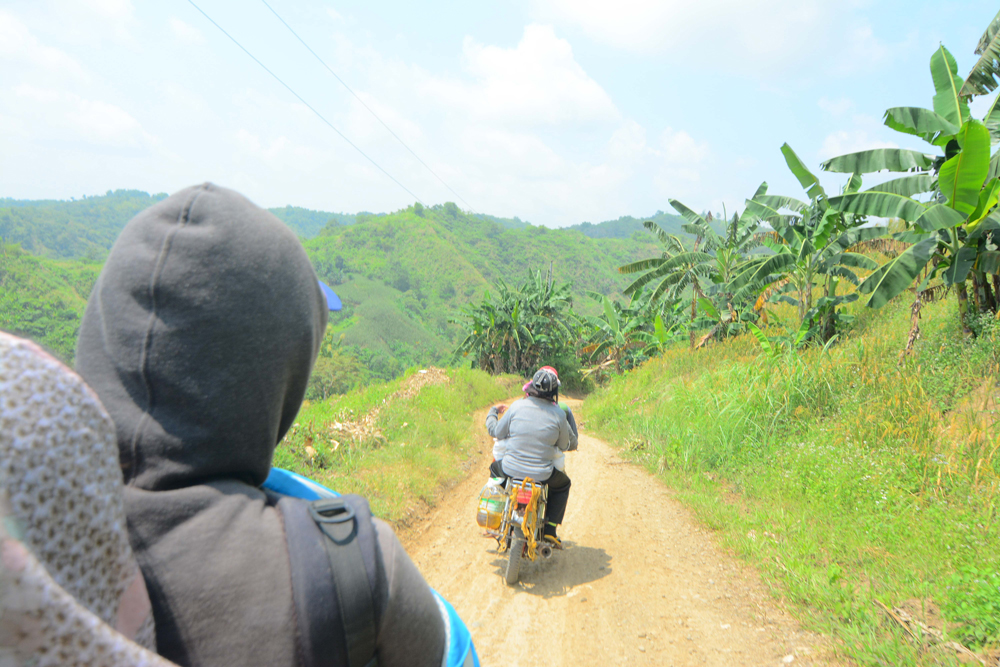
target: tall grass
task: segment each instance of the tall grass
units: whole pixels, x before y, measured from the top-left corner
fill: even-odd
[[[955,304],[949,301],[924,306],[923,337],[912,356],[898,362],[909,326],[909,309],[900,303],[875,317],[866,315],[857,323],[859,333],[825,352],[814,348],[772,359],[756,356],[750,340],[738,339],[703,352],[674,351],[617,380],[586,401],[586,425],[623,446],[673,486],[707,523],[720,531],[725,544],[760,566],[779,594],[793,602],[811,626],[834,635],[851,658],[863,664],[923,664],[920,649],[904,640],[873,603],[875,599],[890,606],[909,600],[940,609],[948,637],[977,648],[1000,639],[1000,538],[996,528],[1000,437],[993,428],[996,405],[997,324],[986,323],[978,340],[964,340],[954,318]]]
[[[477,447],[475,433],[484,427],[472,419],[474,412],[517,393],[522,380],[511,376],[493,377],[479,370],[453,369],[447,371],[449,382],[424,386],[418,393],[408,398],[393,395],[411,381],[414,370],[391,382],[373,384],[325,401],[305,405],[298,416],[295,425],[276,450],[274,465],[298,472],[343,493],[359,493],[368,499],[375,515],[401,525],[423,506],[434,505],[441,489],[462,476]],[[377,409],[377,416],[368,422],[369,430],[337,431],[336,424],[361,422]]]

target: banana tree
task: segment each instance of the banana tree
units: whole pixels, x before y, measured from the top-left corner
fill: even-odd
[[[540,271],[529,275],[527,281],[518,287],[510,287],[502,280],[498,281],[495,295],[488,290],[480,304],[463,306],[460,317],[450,320],[466,327],[468,332],[456,351],[456,357],[471,356],[474,364],[494,374],[505,373],[527,373],[534,370],[544,359],[551,359],[566,351],[574,354],[578,335],[576,317],[571,308],[570,284],[554,284],[542,278]]]
[[[588,356],[590,361],[599,364],[588,372],[602,371],[613,366],[617,373],[632,367],[643,359],[659,352],[671,341],[678,324],[675,320],[668,328],[664,323],[662,313],[653,313],[649,306],[648,301],[642,298],[633,299],[628,305],[622,305],[601,294],[592,292],[587,295],[602,305],[603,312],[600,317],[585,316],[584,320],[589,324],[591,329],[586,346],[581,349],[582,353]]]
[[[713,334],[741,320],[740,314],[743,304],[734,301],[732,283],[752,253],[763,245],[759,230],[762,220],[749,209],[740,214],[734,214],[730,220],[724,214],[725,226],[722,234],[717,233],[707,220],[677,200],[670,200],[671,205],[689,222],[682,229],[702,240],[702,249],[714,257],[713,284],[706,289],[706,294],[714,300],[699,301],[703,311],[714,323],[712,330]],[[754,197],[766,194],[767,184],[763,183],[755,193]]]
[[[797,307],[799,323],[816,320],[823,341],[830,340],[835,334],[839,307],[858,298],[856,294],[836,294],[841,279],[858,286],[857,269],[871,270],[879,266],[873,260],[850,249],[858,243],[885,235],[885,227],[861,227],[865,220],[832,204],[821,184],[786,142],[781,149],[787,164],[810,198],[807,202],[784,196],[767,195],[764,185],[753,199],[747,200],[747,210],[774,229],[774,238],[765,238],[764,243],[773,251],[772,255],[748,261],[733,281],[738,297],[746,297],[770,291],[772,300],[784,301]],[[843,188],[845,193],[855,192],[861,187],[861,178],[854,174]],[[819,284],[823,289],[823,295],[814,303],[814,289]]]
[[[868,306],[879,307],[923,277],[918,291],[926,288],[930,281],[940,277],[944,284],[955,287],[958,298],[958,315],[966,333],[969,304],[967,281],[971,279],[978,309],[996,312],[1000,296],[1000,282],[996,276],[1000,263],[996,243],[1000,238],[1000,217],[995,210],[1000,189],[1000,150],[991,156],[991,144],[1000,140],[1000,97],[994,99],[982,121],[970,117],[968,98],[990,91],[1000,40],[1000,13],[984,35],[977,52],[983,56],[965,81],[959,77],[956,59],[941,45],[931,57],[930,67],[935,90],[933,110],[902,106],[885,111],[885,124],[895,130],[914,135],[942,151],[937,155],[894,149],[869,150],[833,158],[822,165],[827,171],[861,173],[884,169],[910,173],[864,192],[850,193],[830,201],[839,207],[856,214],[899,218],[908,223],[908,229],[893,236],[912,245],[887,262],[858,287],[861,292],[869,295]],[[988,288],[987,276],[993,274],[993,291]],[[929,195],[924,202],[914,197],[922,194]]]
[[[705,295],[702,285],[712,284],[712,277],[715,273],[714,257],[698,248],[702,239],[698,236],[693,250],[688,250],[679,237],[667,233],[654,222],[645,220],[644,226],[656,235],[664,249],[660,256],[635,262],[619,267],[619,273],[631,273],[646,272],[623,290],[626,295],[635,296],[649,284],[649,303],[655,304],[664,299],[678,299],[690,289],[690,344],[693,349],[695,345],[695,332],[694,325],[697,315],[697,300]]]

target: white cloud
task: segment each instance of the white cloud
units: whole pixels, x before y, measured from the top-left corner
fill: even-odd
[[[824,96],[818,100],[818,106],[824,111],[834,116],[841,116],[853,107],[853,102],[847,98],[841,98],[832,100]]]
[[[558,38],[551,27],[533,24],[527,26],[518,45],[512,49],[480,44],[468,36],[463,43],[463,67],[473,81],[428,77],[423,87],[427,94],[438,97],[448,107],[491,122],[518,125],[553,125],[567,123],[579,124],[613,121],[619,118],[619,112],[604,89],[587,74],[574,58],[571,45],[565,40]]]
[[[620,0],[610,3],[600,0],[536,0],[535,10],[542,16],[575,24],[597,40],[628,50],[647,52],[674,50],[698,41],[713,33],[712,48],[726,48],[727,42],[735,38],[740,45],[749,46],[755,51],[771,49],[774,43],[788,38],[782,34],[794,27],[804,27],[813,24],[822,4],[814,0],[760,0],[753,2],[738,0],[705,0],[695,3],[684,0]],[[771,28],[763,33],[758,29]]]
[[[831,59],[834,71],[841,74],[846,74],[860,70],[870,70],[884,64],[891,54],[889,47],[876,38],[872,29],[869,25],[861,25],[845,31],[845,38],[837,55]]]
[[[820,161],[840,155],[877,148],[897,148],[899,145],[882,137],[893,134],[877,118],[864,114],[855,114],[851,117],[852,127],[831,132],[824,139],[817,156]]]
[[[95,12],[110,18],[121,19],[126,19],[131,18],[134,10],[131,0],[77,0],[83,5]]]
[[[169,19],[169,24],[172,34],[181,41],[191,44],[205,44],[205,38],[202,32],[197,28],[179,19],[173,17]]]
[[[662,195],[676,198],[693,195],[705,195],[701,191],[701,166],[710,152],[707,145],[696,142],[687,132],[674,130],[668,127],[661,134],[659,140],[659,165],[652,181]]]
[[[836,156],[877,148],[897,148],[898,144],[874,138],[867,130],[861,129],[835,131],[826,136],[818,154],[819,160],[826,160]]]
[[[106,48],[108,40],[133,47],[137,45],[131,31],[137,27],[132,0],[46,0],[37,0],[38,5],[49,5],[43,9],[48,32],[60,35],[64,40],[74,43]]]
[[[689,164],[702,162],[708,153],[708,148],[706,144],[698,144],[687,132],[674,130],[668,127],[661,133],[660,143],[665,161],[669,164]]]
[[[342,15],[335,10],[330,7],[326,8],[326,12],[330,19],[331,19],[335,22],[341,22],[344,20]]]
[[[0,10],[0,60],[11,60],[30,64],[54,73],[65,73],[78,78],[87,78],[83,68],[76,60],[61,50],[44,45],[31,33],[27,26],[10,13]]]
[[[116,105],[96,100],[87,99],[73,93],[22,84],[14,88],[14,97],[19,101],[18,110],[22,123],[32,129],[31,135],[36,140],[55,140],[120,148],[145,148],[156,143],[154,138],[146,132],[135,118]]]
[[[754,70],[762,78],[774,76],[777,71],[793,69],[813,70],[819,61],[809,58],[810,54],[829,54],[832,46],[844,49],[842,34],[848,33],[847,50],[849,56],[838,65],[864,66],[863,55],[884,55],[886,50],[867,26],[855,28],[859,7],[849,7],[826,0],[703,0],[696,2],[684,0],[533,0],[533,13],[542,21],[574,26],[596,41],[639,54],[676,53],[730,69]]]

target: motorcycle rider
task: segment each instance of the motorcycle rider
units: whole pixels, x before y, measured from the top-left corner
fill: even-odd
[[[119,458],[125,481],[124,502],[130,542],[149,589],[159,654],[180,665],[261,667],[313,664],[313,649],[326,648],[322,664],[353,664],[350,636],[362,636],[373,647],[380,667],[438,667],[447,647],[447,633],[436,599],[388,525],[373,519],[376,557],[361,563],[369,581],[353,580],[335,590],[353,593],[374,586],[373,626],[360,616],[341,620],[337,596],[298,611],[296,581],[330,582],[330,564],[323,552],[294,549],[278,502],[259,488],[270,472],[274,449],[295,420],[322,340],[330,304],[299,240],[280,220],[233,191],[207,184],[184,189],[140,213],[122,230],[94,287],[81,325],[76,355],[77,371],[96,392],[116,425]]]
[[[558,548],[562,546],[557,534],[557,528],[564,518],[571,482],[565,472],[556,468],[553,462],[571,448],[571,440],[576,440],[567,419],[567,413],[558,406],[558,391],[561,384],[554,368],[542,367],[534,375],[525,389],[527,396],[512,403],[509,408],[501,404],[492,407],[487,415],[485,426],[490,435],[496,439],[493,452],[494,458],[489,470],[494,477],[530,478],[548,484],[549,494],[544,538]]]

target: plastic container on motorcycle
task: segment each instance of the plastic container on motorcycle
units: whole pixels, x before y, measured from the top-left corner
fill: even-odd
[[[480,494],[477,515],[477,523],[480,527],[490,530],[498,530],[501,525],[506,499],[506,495],[503,485],[503,480],[499,478],[492,478],[483,488]]]

